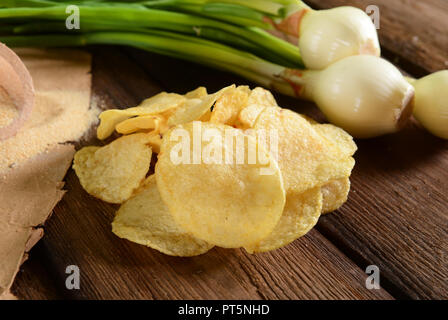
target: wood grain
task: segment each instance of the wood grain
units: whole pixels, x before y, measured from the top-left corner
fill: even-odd
[[[32,300],[57,300],[66,298],[63,292],[59,291],[58,286],[54,281],[52,266],[42,264],[47,260],[44,255],[43,242],[39,242],[32,250],[27,261],[24,262],[16,278],[11,290],[13,294],[21,299]]]
[[[65,291],[66,295],[76,299],[309,299],[393,299],[385,290],[366,290],[365,285],[366,274],[318,232],[314,231],[302,239],[283,249],[268,254],[250,255],[242,250],[228,250],[216,248],[204,255],[188,259],[171,257],[161,254],[154,250],[118,238],[111,231],[110,225],[117,207],[92,198],[82,189],[74,172],[70,170],[66,179],[67,194],[55,209],[55,213],[47,225],[47,236],[42,240],[48,264],[55,266],[55,278],[60,290],[64,290],[66,266],[73,264],[79,266],[81,273],[81,290]],[[134,105],[139,100],[161,89],[136,65],[129,61],[117,50],[107,52],[102,50],[94,50],[93,87],[94,93],[104,95],[102,101],[109,107]],[[204,75],[185,81],[181,76],[162,88],[172,91],[184,92],[197,85],[197,81],[219,88],[225,85],[221,77],[216,77],[215,71],[200,67],[194,67],[195,73]],[[188,68],[182,69],[182,62],[172,60],[149,55],[145,59],[148,65],[160,67],[165,62],[178,72],[188,72]],[[92,138],[82,143],[99,143]],[[113,81],[118,73],[120,81]],[[208,74],[212,76],[207,79],[203,78]]]
[[[384,54],[396,64],[402,67],[415,76],[422,76],[429,72],[433,72],[448,68],[448,0],[426,0],[422,1],[408,0],[378,0],[374,1],[366,0],[304,0],[315,8],[330,8],[345,5],[351,5],[364,10],[370,5],[377,5],[380,10],[380,27],[378,31]]]
[[[448,177],[448,142],[436,139],[414,125],[399,134],[369,141],[358,141],[359,150],[355,158],[357,162],[352,178],[352,190],[349,201],[340,211],[322,218],[319,223],[318,230],[337,243],[339,247],[362,266],[373,264],[379,266],[382,274],[391,284],[385,286],[391,292],[400,297],[433,299],[448,299],[448,205],[447,201],[448,189],[447,181]]]
[[[150,249],[117,238],[111,233],[110,224],[116,207],[92,198],[82,190],[74,173],[69,171],[66,185],[69,191],[46,226],[46,235],[39,246],[38,263],[51,271],[51,285],[58,297],[81,299],[178,299],[182,298],[201,299],[233,298],[238,299],[387,299],[394,298],[448,299],[448,183],[448,142],[433,137],[413,123],[401,133],[376,139],[357,142],[359,147],[349,200],[339,211],[321,218],[317,227],[305,237],[282,249],[267,254],[249,255],[242,250],[213,249],[209,254],[189,259],[168,257]],[[103,108],[131,106],[161,90],[185,92],[203,84],[213,92],[231,83],[248,84],[244,79],[196,65],[136,50],[108,47],[91,49],[94,54],[93,81],[96,100]],[[415,76],[446,68],[448,45],[448,2],[441,0],[413,1],[397,0],[393,1],[379,0],[374,3],[381,8],[381,23],[380,38],[387,57]],[[276,94],[279,104],[323,121],[323,116],[314,105]],[[365,266],[374,264],[380,267],[382,291],[365,290]],[[65,290],[65,266],[75,264],[81,268],[81,291]],[[371,2],[364,0],[309,0],[313,6],[321,8],[350,4],[364,9]],[[52,296],[51,289],[37,292],[30,290],[18,294],[25,298]],[[102,144],[91,136],[80,144]],[[36,281],[18,278],[33,287]]]

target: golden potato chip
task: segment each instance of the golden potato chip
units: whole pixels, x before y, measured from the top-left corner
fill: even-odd
[[[357,147],[352,137],[342,129],[331,124],[319,124],[312,119],[302,115],[306,119],[312,124],[314,129],[323,137],[336,148],[339,150],[340,154],[350,157],[356,152]],[[322,186],[323,201],[322,214],[332,212],[338,209],[347,201],[350,188],[350,181],[348,177],[333,180]]]
[[[211,95],[209,95],[203,99],[199,98],[195,98],[187,100],[183,106],[183,107],[178,109],[168,118],[167,122],[168,128],[176,125],[190,122],[196,120],[200,119],[202,116],[208,112],[215,101]]]
[[[198,238],[221,247],[234,248],[257,242],[266,237],[274,228],[282,214],[285,198],[281,174],[277,164],[266,150],[259,146],[254,137],[245,135],[242,131],[225,125],[199,122],[193,122],[173,128],[164,135],[155,173],[161,196],[177,224]],[[257,159],[248,160],[251,156],[250,152],[254,152]],[[238,156],[243,154],[243,160]],[[200,147],[198,151],[198,139]]]
[[[237,118],[235,126],[238,128],[242,129],[246,129],[253,128],[257,118],[266,107],[261,105],[253,104],[242,109],[238,115]]]
[[[248,90],[248,86],[240,86],[235,89],[227,91],[218,98],[216,102],[211,115],[210,122],[215,123],[220,123],[230,125],[234,125],[237,120],[238,115],[241,109],[246,107],[249,96]]]
[[[338,209],[347,201],[350,188],[350,181],[348,177],[344,178],[333,180],[322,186],[323,203],[322,210],[322,214],[330,213]]]
[[[246,95],[250,95],[252,91],[249,86],[245,85],[242,85],[238,86],[239,90],[241,90],[245,92],[246,93],[248,94]]]
[[[97,138],[101,140],[105,139],[111,135],[114,131],[117,124],[131,117],[132,115],[127,113],[123,110],[111,109],[112,110],[107,110],[103,112],[99,115],[100,123],[97,129]]]
[[[271,92],[263,88],[259,87],[253,89],[250,94],[248,100],[248,105],[253,105],[253,104],[266,107],[277,107],[278,105],[276,101]]]
[[[158,131],[159,124],[161,120],[161,118],[157,116],[147,115],[143,115],[145,116],[140,116],[128,119],[121,122],[116,125],[115,130],[119,133],[124,134],[128,134],[136,132],[143,129],[146,130],[152,129],[153,130]]]
[[[286,245],[303,236],[315,226],[321,214],[322,206],[322,194],[320,188],[318,187],[308,190],[301,194],[290,194],[286,196],[286,201],[283,213],[278,223],[270,235],[258,243],[247,246],[245,248],[249,253],[264,252],[277,249]]]
[[[186,98],[179,94],[173,93],[161,92],[161,93],[146,99],[141,102],[138,106],[134,108],[130,108],[130,110],[134,110],[138,111],[140,110],[135,108],[141,108],[147,110],[144,112],[151,112],[143,114],[159,114],[166,111],[171,109],[176,108],[184,102],[185,102]]]
[[[309,189],[325,184],[331,180],[342,178],[349,176],[354,165],[354,159],[340,154],[339,150],[331,145],[316,132],[308,121],[298,114],[290,110],[277,108],[265,108],[257,119],[253,129],[258,130],[266,130],[264,131],[276,130],[278,137],[278,163],[282,173],[286,193],[301,193]],[[267,146],[272,145],[267,135]]]
[[[159,133],[155,132],[152,132],[148,134],[148,145],[151,147],[152,151],[153,152],[158,154],[160,152],[160,148],[162,141],[162,137]]]
[[[314,124],[313,127],[318,133],[330,142],[334,146],[339,149],[340,153],[349,157],[355,155],[353,154],[357,151],[357,147],[353,139],[353,137],[342,129],[331,124]]]
[[[210,94],[201,98],[196,98],[187,100],[184,105],[176,110],[169,118],[167,122],[169,127],[177,125],[187,123],[198,120],[210,111],[211,108],[217,99],[219,99],[226,91],[235,89],[235,85],[231,85],[213,94]]]
[[[201,98],[207,96],[207,89],[204,87],[199,87],[185,94],[185,97],[188,99]]]
[[[112,231],[119,237],[124,238],[136,243],[150,247],[168,255],[186,257],[194,256],[202,254],[210,250],[213,246],[202,240],[195,238],[184,230],[177,226],[166,206],[161,199],[157,188],[155,176],[153,175],[147,179],[142,187],[137,194],[122,204],[116,215],[112,224]]]
[[[258,117],[265,108],[272,107],[278,107],[278,105],[270,91],[267,90],[260,87],[258,87],[250,92],[249,97],[247,102],[247,106],[240,111],[235,122],[235,127],[242,129],[249,129],[253,127]]]
[[[121,137],[103,147],[86,147],[80,150],[75,154],[73,167],[84,189],[90,194],[107,202],[114,203],[121,203],[129,198],[135,189],[137,189],[144,179],[149,169],[152,153],[151,148],[147,145],[149,135],[144,133],[140,133]]]
[[[206,113],[205,113],[197,120],[204,122],[209,122],[211,117],[212,112],[210,111],[212,110],[207,110]]]
[[[105,139],[111,135],[115,129],[116,125],[121,122],[134,116],[149,115],[157,115],[179,107],[186,101],[185,97],[179,94],[162,92],[141,102],[141,104],[136,107],[120,110],[122,109],[113,109],[102,112],[99,117],[100,119],[100,123],[97,129],[97,135],[98,139]]]

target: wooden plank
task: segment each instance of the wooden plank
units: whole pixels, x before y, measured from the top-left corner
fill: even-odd
[[[287,247],[268,254],[250,255],[242,250],[228,250],[215,248],[205,255],[192,258],[178,258],[166,256],[156,251],[118,238],[112,233],[110,224],[117,206],[107,204],[91,197],[82,189],[74,172],[70,169],[66,181],[67,194],[55,209],[55,213],[46,226],[46,236],[42,241],[47,252],[46,257],[48,263],[54,266],[56,281],[63,291],[66,276],[64,272],[67,265],[78,265],[81,273],[81,289],[64,293],[73,298],[92,299],[297,299],[392,299],[385,290],[366,290],[365,283],[366,274],[346,257],[316,230]],[[96,94],[104,95],[102,100],[106,107],[130,106],[159,90],[158,84],[153,82],[141,69],[127,60],[120,52],[102,49],[95,50],[93,78],[93,89]],[[197,85],[197,81],[212,88],[224,86],[227,80],[221,80],[221,74],[202,67],[194,67],[195,73],[190,73],[190,65],[184,67],[181,62],[149,55],[144,58],[146,71],[149,65],[164,68],[163,75],[173,79],[165,89],[184,92]],[[98,143],[94,138],[90,138],[85,144]],[[184,81],[181,75],[188,75],[190,81]],[[198,74],[210,75],[209,79],[201,78]]]
[[[318,230],[337,243],[344,252],[364,266],[372,264],[379,266],[382,274],[390,283],[386,288],[397,296],[417,298],[447,299],[448,295],[448,207],[447,199],[448,191],[448,173],[446,169],[448,165],[448,142],[436,139],[415,126],[411,126],[404,131],[393,136],[366,141],[358,141],[359,150],[355,157],[357,162],[352,178],[352,191],[348,202],[340,211],[320,219]]]
[[[31,298],[50,297],[94,298],[173,298],[238,298],[270,299],[281,298],[325,299],[340,298],[392,298],[385,290],[369,291],[364,288],[365,275],[361,270],[367,265],[374,264],[380,267],[383,286],[399,298],[448,298],[447,267],[447,220],[448,208],[446,198],[448,191],[447,182],[448,148],[447,142],[436,139],[415,126],[410,127],[397,135],[366,141],[358,141],[360,149],[356,156],[357,162],[352,181],[353,186],[349,202],[338,212],[322,218],[317,229],[285,248],[268,254],[250,255],[241,250],[214,249],[206,255],[189,259],[174,258],[117,238],[110,232],[110,224],[116,207],[94,199],[82,190],[74,173],[70,170],[67,183],[70,192],[56,208],[56,213],[47,225],[47,235],[40,246],[42,261],[30,260],[29,264],[32,269],[45,274],[47,266],[52,266],[51,281],[43,285],[40,279],[19,276],[15,291],[19,296]],[[139,68],[115,47],[106,49],[95,49],[94,91],[100,98],[97,102],[105,107],[130,106],[163,89],[178,92],[184,92],[204,84],[213,91],[231,83],[246,84],[246,80],[191,64],[128,49],[125,53],[141,64]],[[378,0],[375,4],[380,6],[382,27],[380,36],[386,52],[401,57],[414,75],[446,68],[448,9],[448,3],[442,0],[412,1],[399,0],[395,1]],[[81,291],[69,291],[65,289],[65,266],[77,264],[81,270]],[[280,105],[320,118],[321,114],[310,104],[279,96]],[[315,7],[329,7],[345,4],[355,5],[363,9],[370,3],[364,0],[336,1],[308,0]],[[91,137],[82,143],[100,143]],[[45,287],[43,291],[28,290],[37,286]],[[346,257],[353,258],[360,268]]]
[[[357,267],[321,235],[320,231],[363,268],[367,265],[374,264],[380,267],[383,285],[397,297],[414,298],[447,298],[447,203],[446,168],[448,160],[447,144],[425,133],[413,125],[400,134],[368,141],[360,141],[350,200],[339,212],[322,218],[316,230],[304,238],[283,249],[267,254],[251,256],[240,250],[213,249],[209,254],[191,259],[171,258],[134,244],[116,239],[110,232],[110,222],[116,207],[99,202],[84,194],[80,199],[69,198],[59,205],[57,213],[50,222],[48,235],[44,240],[50,261],[59,268],[58,281],[62,287],[65,277],[63,265],[79,263],[83,280],[81,292],[66,293],[78,298],[309,298],[390,298],[386,291],[368,292],[362,287],[365,276],[361,269]],[[144,65],[145,73],[115,51],[96,50],[95,90],[104,100],[104,106],[132,105],[163,88],[182,93],[202,84],[213,90],[234,82],[242,84],[244,80],[190,64],[131,50],[126,52]],[[397,9],[396,2],[377,1],[382,11],[381,39],[387,51],[398,54],[408,62],[413,60],[420,70],[436,70],[445,67],[442,53],[446,53],[445,32],[437,33],[437,28],[448,20],[439,18],[448,11],[435,12],[425,7],[429,2],[437,8],[444,8],[446,2],[432,0],[425,3],[405,2],[414,9],[408,12],[409,7]],[[320,114],[312,105],[279,96],[280,105],[320,118]],[[72,172],[68,184],[74,191],[69,194],[83,194]],[[334,6],[332,1],[308,1],[319,6]],[[344,1],[344,4],[367,5],[367,1]],[[417,32],[418,41],[408,41],[413,31]],[[422,38],[424,47],[431,46],[429,52],[417,46]],[[439,16],[438,24],[427,23],[434,17]],[[91,212],[95,212],[96,216],[80,219]],[[146,73],[159,82],[150,81]],[[421,25],[429,26],[421,30]]]
[[[351,5],[364,10],[370,5],[377,5],[380,9],[380,30],[378,30],[381,44],[385,50],[385,56],[415,76],[421,76],[427,72],[433,72],[448,68],[448,0],[427,0],[423,1],[401,0],[377,0],[373,2],[369,0],[305,0],[305,2],[316,8],[330,8],[345,5]]]
[[[56,300],[63,299],[65,296],[58,289],[58,285],[54,282],[52,266],[45,265],[42,263],[46,261],[45,250],[43,247],[43,243],[38,243],[32,250],[27,260],[21,267],[13,285],[11,289],[12,293],[21,300]]]

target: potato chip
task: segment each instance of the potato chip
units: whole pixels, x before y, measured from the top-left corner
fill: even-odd
[[[152,153],[151,148],[147,145],[149,135],[144,133],[140,133],[121,137],[103,147],[86,147],[80,150],[75,154],[73,167],[84,189],[90,194],[107,202],[114,203],[121,203],[129,198],[135,189],[137,189],[145,177],[149,169]]]
[[[169,127],[174,126],[181,124],[187,123],[198,120],[210,111],[211,108],[217,99],[219,99],[226,91],[234,89],[236,85],[231,85],[213,94],[208,95],[201,98],[196,98],[187,100],[183,106],[175,111],[169,118],[167,122]]]
[[[354,159],[345,155],[341,155],[338,149],[334,147],[319,135],[308,121],[295,112],[286,109],[274,108],[266,108],[259,116],[254,126],[254,130],[277,130],[278,136],[278,163],[282,173],[286,193],[301,193],[309,189],[325,184],[331,180],[342,178],[349,176],[354,165]],[[270,144],[268,136],[268,145]]]
[[[310,123],[317,132],[335,147],[339,149],[342,154],[346,154],[348,156],[353,156],[356,151],[357,151],[357,147],[353,139],[353,137],[341,128],[338,127],[331,124],[321,124],[316,121],[310,117],[300,114],[300,115]]]
[[[265,89],[260,87],[256,87],[256,88],[252,90],[250,95],[249,96],[248,101],[248,105],[253,105],[253,104],[266,107],[278,107],[278,105],[276,101],[271,92]]]
[[[330,213],[338,209],[347,201],[350,188],[350,181],[348,177],[344,178],[333,180],[322,186],[323,203],[322,210],[322,214]]]
[[[97,138],[101,140],[108,138],[114,131],[117,124],[131,117],[133,115],[126,113],[125,110],[110,109],[112,110],[107,110],[103,112],[99,115],[100,123],[97,129]]]
[[[240,111],[235,122],[235,127],[242,129],[246,129],[253,128],[256,120],[263,110],[268,107],[278,107],[278,105],[270,91],[267,90],[260,87],[258,87],[251,91],[247,102],[247,106]]]
[[[146,116],[141,116],[127,119],[121,122],[116,125],[115,130],[119,133],[124,134],[128,134],[136,132],[140,130],[151,130],[158,131],[160,121],[163,120],[157,116],[148,115],[144,115]]]
[[[162,141],[162,136],[158,133],[156,132],[152,132],[148,134],[148,145],[151,147],[152,151],[153,152],[158,154],[160,152],[160,148]]]
[[[238,128],[242,129],[246,129],[253,128],[257,118],[266,107],[262,105],[252,104],[242,109],[238,115],[237,118],[235,126]]]
[[[169,128],[176,125],[190,122],[196,120],[200,119],[203,115],[208,112],[215,101],[211,95],[206,96],[203,100],[199,98],[195,98],[187,100],[183,107],[176,110],[168,119],[167,124]]]
[[[207,96],[207,89],[204,87],[199,87],[189,92],[184,95],[187,99],[201,98]]]
[[[270,235],[258,243],[247,246],[245,248],[249,253],[264,252],[277,249],[286,245],[303,236],[315,226],[321,214],[322,206],[322,194],[320,188],[318,187],[306,191],[300,194],[291,194],[287,195],[284,211],[278,223]]]
[[[239,85],[241,86],[237,86],[242,90],[244,90],[249,96],[252,92],[252,91],[248,85]]]
[[[197,120],[200,121],[205,122],[209,122],[211,117],[212,112],[211,110],[207,110],[206,113],[205,113]]]
[[[237,120],[240,110],[246,107],[249,96],[248,90],[247,86],[240,86],[235,89],[227,91],[218,98],[216,102],[211,115],[210,122],[215,123],[220,123],[230,125],[234,125]]]
[[[155,176],[153,175],[147,179],[142,187],[137,194],[122,204],[116,215],[112,225],[112,231],[119,237],[124,238],[136,243],[150,247],[168,255],[186,257],[194,256],[202,254],[210,250],[213,246],[204,241],[195,238],[184,230],[177,226],[166,206],[161,199],[157,188]]]
[[[349,157],[355,155],[353,154],[357,151],[357,147],[353,139],[353,137],[342,129],[331,124],[316,124],[312,126],[318,133],[326,139],[334,146],[339,149],[340,153]]]
[[[112,134],[117,124],[134,116],[149,115],[157,115],[177,108],[183,104],[187,99],[183,96],[178,94],[162,92],[141,102],[141,104],[136,107],[120,110],[122,109],[113,109],[102,112],[99,117],[100,119],[100,124],[97,129],[97,135],[98,139],[105,139]]]
[[[272,232],[282,213],[285,201],[285,196],[280,169],[268,152],[258,145],[254,137],[245,135],[242,131],[225,125],[199,122],[193,122],[173,128],[164,135],[155,171],[157,182],[161,196],[177,224],[198,238],[219,246],[229,248],[236,248],[260,241]],[[260,155],[251,165],[248,160],[238,161],[238,151],[246,155],[251,148]],[[213,162],[207,160],[207,154],[216,155],[220,153],[222,158],[215,157]],[[200,154],[194,143],[202,140]],[[268,160],[261,165],[260,157]],[[210,140],[200,138],[209,135]],[[181,161],[177,158],[181,152]],[[227,140],[226,136],[235,137]],[[224,154],[228,156],[224,162]],[[243,141],[240,144],[233,141]]]
[[[161,92],[161,93],[146,99],[141,102],[138,107],[133,108],[129,108],[132,110],[138,108],[146,109],[146,111],[151,113],[144,113],[147,114],[159,114],[166,111],[171,109],[176,108],[183,103],[186,99],[184,96],[174,93]]]
[[[333,180],[322,186],[323,200],[323,207],[322,212],[323,214],[332,212],[338,209],[347,201],[350,188],[350,181],[348,177]],[[351,135],[350,135],[340,128],[330,124],[314,124],[313,127],[317,132],[338,149],[341,154],[350,157],[357,151],[357,147]]]

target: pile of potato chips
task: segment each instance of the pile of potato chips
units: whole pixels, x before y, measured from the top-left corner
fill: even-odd
[[[112,231],[118,236],[174,256],[195,256],[206,252],[214,246],[229,248],[244,248],[251,253],[273,250],[286,245],[306,234],[317,222],[321,214],[336,210],[346,201],[350,187],[349,177],[355,162],[352,156],[357,148],[351,136],[341,129],[329,124],[319,124],[304,116],[278,106],[272,94],[265,89],[232,85],[210,95],[203,86],[184,95],[163,92],[142,102],[139,106],[121,110],[107,110],[101,114],[97,134],[99,139],[104,139],[116,132],[123,135],[104,147],[88,146],[76,152],[73,167],[84,189],[90,194],[107,202],[122,204],[112,224]],[[197,138],[202,143],[198,161],[194,161]],[[154,170],[150,167],[152,154],[158,154]],[[209,155],[213,161],[206,161],[205,150],[213,150]],[[240,158],[237,147],[248,154]],[[249,160],[250,150],[255,151],[256,157]],[[225,153],[226,161],[216,161],[218,154],[222,158]],[[260,132],[275,132],[276,136],[268,136]],[[179,145],[180,138],[186,138],[187,144]],[[220,139],[228,134],[235,140]],[[275,141],[275,153],[270,149]],[[239,146],[235,141],[243,141]]]

